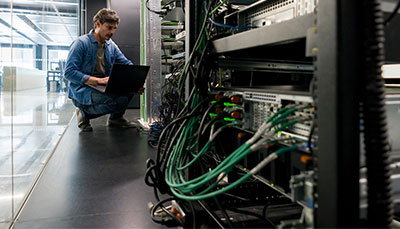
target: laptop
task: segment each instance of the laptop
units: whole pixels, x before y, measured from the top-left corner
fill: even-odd
[[[141,88],[142,88],[145,82],[150,66],[117,64],[117,63],[113,65],[109,79],[107,85],[95,85],[97,86],[89,85],[89,86],[101,92],[106,93],[122,94],[131,93],[135,93]]]

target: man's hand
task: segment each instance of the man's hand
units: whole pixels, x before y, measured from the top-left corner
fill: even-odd
[[[91,76],[90,76],[88,80],[85,84],[88,85],[96,86],[97,85],[106,85],[108,83],[109,77],[99,78]]]
[[[142,95],[144,92],[145,88],[144,87],[140,88],[137,92],[137,94]]]

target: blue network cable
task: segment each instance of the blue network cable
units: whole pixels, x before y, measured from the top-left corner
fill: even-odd
[[[208,17],[208,21],[209,19],[211,23],[212,22],[215,25],[220,27],[227,28],[235,30],[241,30],[248,29],[257,28],[257,26],[234,26],[218,23],[214,21],[214,20],[210,18],[212,17]],[[207,10],[205,1],[203,1],[203,5],[206,12],[207,12]]]
[[[212,22],[215,25],[220,27],[232,29],[237,30],[242,30],[246,29],[257,28],[257,26],[234,26],[218,23],[213,20],[209,17],[208,16],[208,21],[209,19],[211,23]]]

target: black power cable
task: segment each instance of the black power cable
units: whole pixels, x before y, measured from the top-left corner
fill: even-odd
[[[196,228],[196,214],[195,209],[192,202],[191,201],[187,201],[189,205],[192,212],[192,213],[193,229]]]
[[[361,98],[362,110],[362,119],[364,126],[364,138],[367,173],[368,204],[367,213],[369,227],[384,228],[389,227],[392,222],[393,214],[391,195],[391,185],[389,155],[390,146],[389,146],[385,104],[385,94],[384,81],[381,76],[381,67],[384,62],[384,45],[383,47],[384,37],[383,14],[380,0],[363,1],[363,19],[364,24],[363,29],[363,52],[364,57],[363,66],[364,71],[361,88],[362,92]]]
[[[191,113],[181,118],[179,118],[175,120],[172,122],[170,123],[173,123],[178,120],[178,121],[182,121],[182,120],[186,121],[187,120],[193,116],[199,113],[199,108],[201,108],[207,100],[204,100],[198,104],[193,110]],[[165,160],[165,155],[166,155],[165,153],[162,155],[162,159],[157,162],[160,162]],[[157,155],[157,158],[159,158],[159,155]],[[166,152],[167,154],[168,152],[168,151]]]
[[[165,208],[163,204],[170,201],[175,200],[177,200],[174,198],[170,198],[160,201],[154,205],[151,211],[151,217],[153,221],[157,223],[164,224],[166,221],[162,219],[157,219],[155,215],[156,210],[159,208],[160,208],[174,220],[178,225],[183,226],[182,222],[173,214]]]
[[[234,228],[231,221],[230,217],[224,208],[223,209],[220,203],[216,197],[213,197],[213,199],[219,209],[222,213],[226,219],[226,221],[228,224],[230,228]]]
[[[254,212],[243,210],[241,209],[227,208],[227,210],[241,214],[243,214],[256,217],[256,218],[260,219],[269,225],[269,227],[274,228],[275,228],[275,224],[270,220],[261,215]]]
[[[202,200],[197,200],[198,203],[210,216],[221,229],[224,229],[225,228],[223,223],[215,213],[215,212],[210,209],[206,203]]]
[[[196,136],[197,134],[197,142],[198,142],[197,146],[197,150],[198,152],[200,151],[201,139],[202,130],[205,123],[207,117],[211,110],[215,108],[216,106],[222,102],[222,100],[220,100],[215,103],[212,104],[205,112],[200,122],[198,130]]]
[[[384,24],[385,26],[397,15],[400,8],[400,0],[399,0],[395,8],[388,18],[384,21]]]
[[[147,9],[151,12],[156,14],[160,15],[163,13],[160,11],[156,11],[151,9],[148,4],[149,4],[149,0],[146,0],[146,4],[145,4]]]
[[[175,141],[178,134],[184,126],[184,124],[181,124],[177,131],[175,135],[173,135],[172,140],[170,140],[172,135],[169,135],[170,131],[169,130],[171,127],[171,131],[175,129],[176,124],[182,121],[186,123],[187,120],[193,116],[198,114],[200,109],[204,104],[208,100],[203,100],[188,114],[182,117],[176,119],[166,126],[163,130],[160,136],[158,145],[156,162],[150,159],[147,163],[147,168],[145,176],[145,183],[149,186],[159,190],[162,193],[166,193],[170,191],[167,185],[164,180],[163,163],[167,157],[172,146]],[[164,147],[168,151],[162,150],[163,143],[162,142],[165,136],[168,136],[167,142]],[[154,190],[157,200],[158,198],[157,190]]]

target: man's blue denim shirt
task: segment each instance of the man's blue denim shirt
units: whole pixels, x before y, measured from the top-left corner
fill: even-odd
[[[93,34],[93,29],[88,34],[78,37],[71,45],[67,60],[65,72],[65,77],[69,82],[69,97],[79,103],[84,105],[88,105],[92,104],[91,93],[93,89],[85,84],[88,80],[90,76],[93,76],[96,62],[98,43]],[[105,41],[105,47],[106,69],[105,75],[109,76],[112,67],[114,63],[129,64],[134,64],[124,56],[116,44],[111,39]]]

